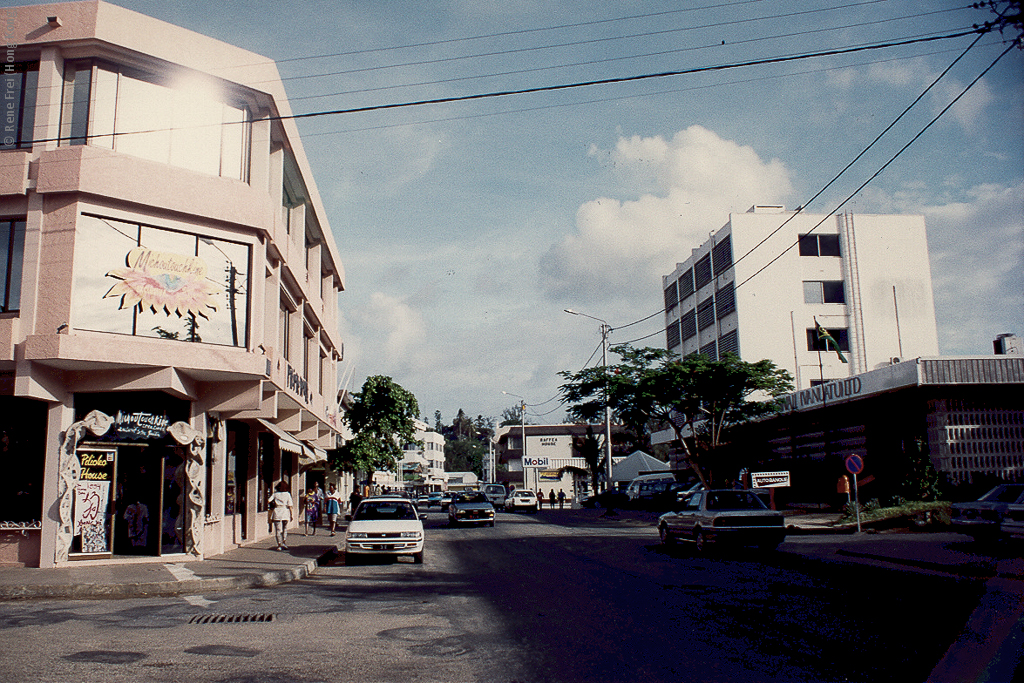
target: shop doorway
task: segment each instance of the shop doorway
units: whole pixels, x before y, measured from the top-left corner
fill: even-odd
[[[140,445],[120,445],[115,448],[85,447],[78,452],[83,474],[89,478],[80,482],[75,502],[78,522],[77,533],[71,549],[74,555],[91,557],[117,555],[160,556],[184,552],[184,533],[187,523],[184,505],[185,475],[183,458],[178,448],[166,446]]]

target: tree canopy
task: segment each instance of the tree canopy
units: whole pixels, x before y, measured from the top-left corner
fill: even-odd
[[[415,422],[420,412],[415,396],[386,376],[371,376],[365,381],[361,391],[353,396],[353,405],[345,414],[345,420],[356,436],[333,454],[331,465],[338,470],[373,472],[377,470],[394,471],[401,456],[403,444],[417,443],[415,432]]]
[[[750,364],[729,353],[716,361],[701,353],[680,359],[666,350],[651,348],[635,349],[627,344],[610,349],[622,358],[620,364],[585,369],[577,373],[560,372],[567,381],[560,388],[570,408],[570,416],[590,423],[602,419],[606,400],[617,419],[638,438],[648,439],[655,425],[670,425],[689,463],[704,485],[709,486],[715,451],[721,442],[723,431],[731,425],[776,410],[774,399],[792,390],[792,377],[767,359]]]

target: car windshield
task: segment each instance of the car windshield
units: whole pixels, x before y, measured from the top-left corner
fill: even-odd
[[[396,501],[365,501],[359,506],[352,521],[383,520],[414,520],[418,518],[412,505],[404,502]]]
[[[1014,503],[1024,492],[1024,485],[1004,485],[995,488],[980,499],[985,501],[1007,503]]]
[[[738,491],[717,491],[708,494],[706,508],[709,510],[722,510],[765,509],[764,505],[756,496],[749,492],[737,490]]]
[[[456,503],[483,503],[487,502],[486,496],[481,493],[469,493],[465,494],[460,494],[456,499]]]

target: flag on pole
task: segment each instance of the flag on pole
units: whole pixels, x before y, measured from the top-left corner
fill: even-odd
[[[837,342],[834,337],[831,336],[828,331],[821,326],[815,318],[816,333],[819,340],[823,340],[828,351],[830,344],[832,349],[836,352],[839,359],[843,364],[848,363],[847,359],[840,350]]]

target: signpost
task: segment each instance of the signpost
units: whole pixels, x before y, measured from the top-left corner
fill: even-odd
[[[864,462],[863,457],[858,455],[850,455],[845,460],[845,465],[848,472],[852,475],[854,487],[854,502],[856,511],[857,527],[858,534],[861,532],[861,524],[859,498],[858,483],[858,479],[857,475],[863,470]]]
[[[790,471],[773,471],[771,472],[754,472],[750,473],[752,488],[768,488],[770,495],[770,509],[776,510],[775,495],[775,488],[782,487],[790,487]]]

